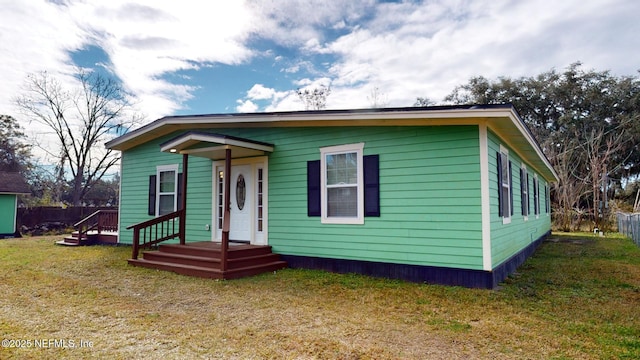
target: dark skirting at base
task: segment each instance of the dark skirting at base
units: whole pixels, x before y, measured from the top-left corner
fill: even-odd
[[[21,233],[18,231],[14,232],[16,233],[0,233],[0,239],[21,238],[22,237]]]
[[[324,258],[280,254],[281,258],[287,262],[290,268],[316,269],[340,273],[354,273],[371,276],[405,280],[413,282],[418,282],[475,288],[493,289],[517,269],[527,258],[533,254],[538,246],[551,232],[548,232],[491,271],[475,270],[441,267],[375,262],[355,260]]]

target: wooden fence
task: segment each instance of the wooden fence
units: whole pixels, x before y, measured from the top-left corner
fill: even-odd
[[[617,212],[618,232],[619,232],[633,239],[636,245],[640,246],[640,213],[633,213],[633,214]]]
[[[61,223],[70,226],[80,221],[98,210],[118,210],[118,207],[69,207],[65,208],[57,207],[34,207],[30,208],[18,208],[17,219],[18,228],[25,226],[29,228],[46,223]]]

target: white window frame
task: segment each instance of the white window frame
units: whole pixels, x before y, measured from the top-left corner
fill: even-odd
[[[503,188],[507,187],[507,197],[505,201],[503,194],[503,216],[502,219],[504,224],[511,224],[511,202],[510,200],[512,195],[511,193],[513,190],[510,181],[512,174],[510,173],[509,158],[509,150],[501,144],[500,146],[500,152],[502,159],[501,158],[503,169],[505,162],[506,164],[506,174],[507,181],[506,185],[503,181],[505,176],[505,172],[503,170],[503,179],[500,179],[501,187],[500,191],[503,191]],[[504,157],[502,157],[503,154],[506,155],[506,162],[504,161]]]
[[[177,211],[178,185],[178,174],[179,164],[172,164],[170,165],[162,165],[156,167],[156,207],[155,211],[156,217],[160,216],[160,201],[161,195],[173,195],[173,212]],[[173,192],[161,192],[161,188],[160,184],[161,178],[161,173],[174,171],[174,182],[175,186]]]
[[[520,180],[521,181],[521,203],[524,202],[521,206],[524,210],[523,219],[527,222],[529,214],[529,195],[528,170],[526,166],[522,163],[522,176]],[[525,184],[522,184],[523,180]]]
[[[364,143],[349,144],[336,146],[324,147],[320,148],[321,158],[321,223],[330,224],[364,224],[364,196],[363,153]],[[326,173],[326,157],[329,155],[335,155],[356,152],[357,162],[357,216],[353,217],[328,217],[328,197]]]
[[[540,199],[539,182],[538,175],[534,174],[533,182],[534,192],[534,212],[536,219],[538,219],[540,215]]]
[[[550,184],[546,182],[545,183],[544,187],[545,189],[545,212],[546,216],[550,216]]]

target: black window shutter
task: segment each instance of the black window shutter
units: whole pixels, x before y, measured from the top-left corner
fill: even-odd
[[[307,161],[307,194],[308,216],[321,216],[321,180],[320,175],[321,167],[320,160],[313,161]]]
[[[177,209],[180,210],[182,209],[182,201],[183,191],[182,187],[183,181],[183,173],[178,173],[177,192]]]
[[[379,155],[369,155],[363,157],[364,188],[364,215],[371,217],[380,217],[379,188]]]
[[[514,203],[513,192],[514,194],[513,187],[513,180],[512,163],[513,162],[509,161],[509,179],[510,207],[510,215],[514,216]]]
[[[148,215],[155,216],[156,206],[156,175],[150,175],[149,178],[148,202]]]
[[[497,151],[497,167],[498,199],[498,213],[500,217],[503,217],[503,211],[502,190],[502,160],[501,153]]]

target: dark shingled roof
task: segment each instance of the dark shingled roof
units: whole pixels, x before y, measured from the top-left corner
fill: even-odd
[[[6,172],[0,171],[0,193],[21,194],[29,194],[30,190],[28,185],[21,174],[16,172]]]

